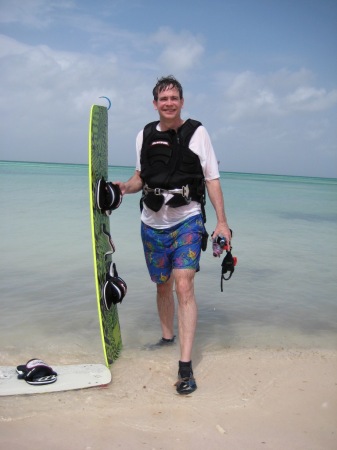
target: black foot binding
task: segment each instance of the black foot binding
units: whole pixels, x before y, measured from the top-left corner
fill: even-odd
[[[119,186],[110,182],[106,182],[103,178],[98,180],[96,190],[96,204],[98,208],[103,213],[110,215],[113,210],[117,209],[120,205],[122,201],[122,195]]]
[[[54,383],[57,379],[57,374],[51,367],[46,364],[41,360],[37,359],[32,359],[27,362],[26,365],[19,365],[16,370],[18,374],[18,378],[25,380],[28,384],[35,385],[42,385]]]
[[[16,371],[19,379],[22,379],[23,377],[26,373],[37,365],[41,364],[45,364],[44,363],[42,360],[35,358],[34,358],[30,360],[24,365],[19,365],[16,367]]]
[[[127,286],[124,280],[118,276],[118,273],[114,262],[110,267],[110,273],[106,276],[107,279],[103,287],[102,294],[103,299],[105,307],[108,311],[112,306],[112,304],[117,305],[115,304],[121,303],[127,292]]]

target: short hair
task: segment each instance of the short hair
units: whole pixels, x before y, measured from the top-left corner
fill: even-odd
[[[168,89],[176,88],[178,90],[180,98],[181,100],[183,97],[183,89],[179,81],[172,75],[167,75],[169,76],[162,77],[159,79],[157,79],[157,83],[153,89],[153,95],[155,102],[156,100],[157,102],[159,93]]]

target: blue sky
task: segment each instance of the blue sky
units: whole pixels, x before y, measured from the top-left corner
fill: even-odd
[[[106,104],[99,96],[108,96],[112,102],[109,118],[110,164],[133,166],[135,162],[135,136],[146,123],[157,118],[152,105],[152,89],[159,76],[174,74],[183,84],[185,101],[184,116],[200,120],[208,130],[223,171],[337,177],[337,0],[173,0],[166,2],[151,0],[23,0],[0,0],[0,50],[1,134],[0,159],[32,161],[86,163],[89,113],[92,104]]]

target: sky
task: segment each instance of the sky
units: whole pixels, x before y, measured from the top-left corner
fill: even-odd
[[[135,166],[135,137],[148,122],[158,119],[152,103],[152,89],[159,77],[172,74],[183,84],[184,92],[183,119],[191,118],[201,121],[209,133],[222,171],[337,178],[337,0],[178,0],[162,1],[152,0],[0,0],[0,160],[75,163],[88,163],[88,127],[91,104],[108,104],[101,96],[110,98],[112,105],[109,111],[109,161],[110,165]]]

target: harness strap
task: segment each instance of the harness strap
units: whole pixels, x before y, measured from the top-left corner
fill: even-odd
[[[161,195],[165,193],[176,195],[177,194],[181,194],[184,198],[189,199],[189,187],[188,185],[184,186],[180,189],[179,188],[170,190],[168,190],[160,188],[150,188],[146,183],[143,188],[143,190],[146,196],[149,193],[153,193],[156,195]]]

